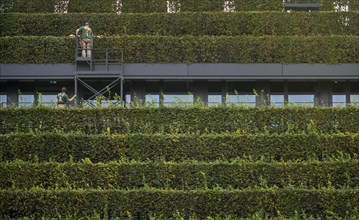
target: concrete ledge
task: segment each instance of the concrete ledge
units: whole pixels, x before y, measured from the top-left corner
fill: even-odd
[[[247,76],[251,77],[256,76],[282,76],[282,64],[243,64],[221,63],[218,64],[193,64],[189,65],[189,76],[198,77],[200,76],[205,77],[209,76],[212,77],[225,76],[229,77],[238,76],[243,76],[243,77]]]
[[[215,64],[211,63],[191,64],[147,64],[137,63],[135,64],[124,64],[124,75],[125,79],[200,79],[204,80],[209,79],[216,79],[220,80],[233,79],[239,79],[243,80],[250,79],[359,79],[359,63],[347,64],[244,64],[222,63]],[[73,79],[75,66],[71,64],[0,64],[0,80],[40,79]],[[122,66],[111,67],[111,71],[121,71]]]
[[[28,79],[37,78],[55,78],[59,77],[62,78],[66,78],[73,77],[74,65],[70,64],[0,64],[0,78],[16,79],[19,78],[30,78]]]
[[[307,76],[311,77],[320,76],[335,76],[333,77],[342,76],[359,76],[358,68],[358,64],[287,64],[283,65],[283,76]]]
[[[125,76],[141,76],[145,77],[160,76],[180,76],[184,77],[188,76],[188,65],[186,64],[144,64],[139,63],[135,64],[125,64],[124,67],[124,72]]]

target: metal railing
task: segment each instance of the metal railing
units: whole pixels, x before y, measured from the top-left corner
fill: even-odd
[[[93,48],[93,40],[91,40],[91,48],[86,48],[80,47],[80,39],[76,37],[75,60],[75,69],[74,74],[75,86],[74,90],[76,95],[78,95],[78,87],[81,85],[93,93],[93,95],[88,99],[91,100],[100,97],[107,99],[103,94],[108,90],[111,90],[115,86],[120,83],[121,92],[120,96],[123,97],[123,82],[124,78],[123,51],[122,49],[104,48]],[[113,80],[103,88],[99,90],[90,85],[91,83],[85,80],[89,78],[96,78],[100,79],[105,78]],[[84,100],[83,102],[86,106],[93,107],[98,107],[92,101],[88,101]],[[78,105],[83,105],[79,102],[77,102]],[[84,62],[88,64],[88,66],[83,64]]]
[[[320,0],[285,0],[284,3],[300,4],[320,4]]]
[[[96,71],[93,69],[93,65],[104,65],[105,67],[103,71],[107,72],[110,71],[110,66],[113,65],[123,65],[123,49],[99,48],[86,49],[80,48],[76,48],[76,69],[77,71],[77,66],[79,61],[86,61],[90,66],[90,71]],[[85,51],[91,51],[91,56],[89,57],[83,57],[82,54],[83,49]]]
[[[319,11],[320,5],[320,0],[284,0],[284,7],[287,9],[294,8],[292,9],[296,8],[301,9],[299,8],[312,9],[318,9]]]

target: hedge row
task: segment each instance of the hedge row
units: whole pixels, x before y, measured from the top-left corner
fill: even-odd
[[[246,162],[238,163],[227,163],[223,162],[207,163],[114,163],[107,164],[77,163],[67,163],[61,164],[52,162],[48,163],[32,164],[24,162],[0,163],[0,189],[29,189],[34,188],[55,189],[59,188],[78,189],[89,189],[93,188],[108,189],[133,189],[147,187],[165,189],[172,189],[193,190],[198,189],[231,188],[236,189],[266,187],[294,187],[309,188],[334,187],[338,188],[345,187],[359,187],[359,160],[342,162],[282,163],[250,163]]]
[[[52,13],[56,12],[60,13],[69,12],[81,12],[104,13],[142,13],[167,12],[169,6],[171,11],[177,12],[198,11],[223,11],[225,6],[226,6],[236,11],[281,11],[284,9],[282,0],[235,0],[226,4],[224,0],[168,0],[119,0],[104,0],[100,1],[96,0],[89,0],[85,1],[81,0],[70,0],[67,5],[66,1],[60,0],[2,0],[0,6],[0,12],[22,12],[26,13],[43,12]],[[359,4],[357,1],[349,0],[321,0],[321,10],[334,10],[336,5],[343,6],[347,5],[350,11],[359,10]]]
[[[110,132],[123,134],[128,133],[219,133],[228,132],[257,133],[277,133],[314,132],[325,133],[346,132],[359,133],[359,108],[353,107],[341,108],[319,107],[265,108],[217,107],[203,108],[196,107],[192,108],[184,108],[176,107],[170,108],[162,107],[160,108],[133,108],[75,109],[68,109],[62,110],[47,108],[14,108],[0,109],[0,134],[12,132],[54,132],[58,131],[71,132],[76,131],[89,134],[98,134]]]
[[[49,12],[54,13],[55,11],[55,5],[59,5],[59,8],[64,8],[66,4],[65,1],[61,0],[1,0],[0,3],[0,13],[15,12],[31,13],[40,12]]]
[[[0,217],[5,218],[9,217],[40,216],[55,217],[59,212],[63,215],[70,214],[76,214],[80,217],[100,213],[106,218],[110,219],[117,217],[128,218],[130,214],[133,219],[148,219],[150,215],[161,215],[165,217],[172,217],[173,213],[180,212],[188,216],[195,215],[202,219],[210,215],[233,215],[239,217],[249,217],[260,210],[271,217],[281,215],[288,217],[295,215],[296,211],[323,218],[336,212],[339,218],[354,213],[359,205],[359,190],[355,189],[341,190],[326,189],[322,190],[305,190],[292,188],[281,190],[276,189],[262,190],[232,190],[228,191],[216,190],[177,191],[159,190],[136,190],[132,191],[110,190],[35,190],[28,191],[20,190],[0,190]]]
[[[359,62],[359,36],[313,36],[309,37],[297,36],[269,36],[259,37],[237,36],[233,37],[227,36],[204,36],[200,37],[192,36],[177,37],[169,36],[123,36],[119,37],[112,37],[95,40],[95,47],[100,48],[124,48],[124,61],[127,63],[332,63],[355,63]],[[68,38],[48,37],[0,37],[1,51],[0,63],[74,63],[74,41]]]
[[[73,12],[80,12],[103,13],[115,13],[113,12],[120,13],[118,12],[127,13],[146,13],[163,12],[167,12],[167,0],[120,0],[119,2],[116,0],[101,0],[103,1],[91,0],[86,1],[80,0],[70,0],[68,7],[68,12],[72,13]]]
[[[51,161],[62,162],[72,160],[76,162],[86,158],[94,162],[106,162],[123,159],[142,161],[152,160],[163,161],[180,161],[193,160],[204,161],[243,159],[270,161],[274,160],[279,161],[296,160],[303,161],[312,159],[325,160],[335,157],[347,157],[358,158],[359,152],[359,134],[339,134],[331,135],[297,134],[270,135],[262,134],[248,135],[223,134],[197,135],[193,134],[181,135],[148,134],[118,135],[42,134],[16,134],[12,135],[0,135],[0,161],[12,161],[17,159],[36,162]]]
[[[349,12],[343,13],[333,12],[309,13],[256,12],[228,13],[219,12],[213,13],[200,12],[199,13],[126,14],[119,15],[111,14],[0,14],[0,36],[44,36],[48,35],[57,36],[66,36],[72,33],[81,25],[86,21],[90,21],[92,29],[98,34],[113,35],[129,34],[134,35],[140,34],[147,35],[171,35],[176,36],[191,35],[195,36],[208,35],[214,35],[218,36],[223,35],[231,36],[240,35],[254,35],[258,36],[265,35],[329,35],[333,34],[342,35],[359,35],[359,12]]]
[[[213,216],[202,217],[200,218],[196,216],[186,216],[186,218],[179,212],[174,213],[171,217],[167,216],[167,217],[152,215],[149,216],[149,219],[154,220],[176,220],[180,219],[201,220],[205,219],[216,220],[251,220],[268,219],[265,213],[259,211],[255,213],[250,217],[246,218],[237,217],[230,215],[219,215],[217,214]],[[317,219],[312,216],[309,216],[304,213],[298,213],[290,217],[286,217],[285,220],[311,219]],[[16,218],[16,220],[39,220],[37,219],[46,220],[53,220],[53,218],[49,218],[44,216],[34,216],[30,217]],[[68,220],[78,219],[77,215],[68,215],[64,216],[59,213],[58,214],[55,219]],[[93,214],[85,216],[79,219],[93,220],[97,220],[102,219],[100,214],[95,213]],[[354,220],[359,219],[359,214],[345,215],[344,219],[350,219]],[[280,215],[269,219],[273,220],[283,220],[284,218]],[[334,213],[329,213],[331,214],[327,214],[327,217],[334,216],[338,216]],[[122,220],[122,218],[114,217],[110,220]],[[127,219],[132,219],[129,215]]]

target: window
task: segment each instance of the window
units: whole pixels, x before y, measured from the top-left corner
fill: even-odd
[[[131,102],[131,94],[126,94],[125,97],[125,106],[130,106]]]
[[[249,94],[236,94],[232,95],[227,95],[226,98],[226,103],[231,105],[240,106],[249,106],[253,107],[256,106],[256,99],[255,95]]]
[[[107,100],[101,100],[101,106],[104,107],[113,107],[117,106],[115,107],[121,106],[121,100],[105,99]]]
[[[120,104],[121,104],[119,100],[115,100],[99,99],[87,99],[89,100],[84,100],[82,103],[82,107],[109,107],[120,106]]]
[[[359,106],[359,94],[351,94],[350,97],[350,103],[355,106]]]
[[[332,97],[332,105],[335,106],[345,106],[346,104],[346,95],[344,94],[333,94]]]
[[[87,99],[89,100],[83,100],[82,105],[82,107],[86,108],[97,107],[97,101],[92,99],[93,100]]]
[[[0,94],[0,108],[6,107],[7,105],[7,95],[5,94]]]
[[[222,101],[222,95],[215,94],[212,94],[208,95],[208,106],[216,106],[221,105]]]
[[[183,107],[185,106],[189,106],[193,104],[193,95],[189,94],[166,94],[168,95],[164,95],[164,105],[167,106],[179,106]]]
[[[18,99],[18,106],[21,107],[27,107],[32,106],[35,100],[34,95],[35,94],[28,94],[24,93],[26,94],[19,94]]]
[[[271,105],[276,106],[284,106],[285,101],[284,99],[284,95],[282,94],[272,94],[274,95],[270,95],[270,99]]]
[[[48,106],[55,106],[55,105],[57,101],[57,94],[40,94],[38,100],[39,98],[39,104],[45,105]]]
[[[158,94],[146,94],[145,99],[145,101],[146,105],[151,106],[159,106],[160,102],[160,95]]]
[[[290,104],[297,105],[310,106],[314,106],[314,94],[289,94],[288,97],[288,101]]]

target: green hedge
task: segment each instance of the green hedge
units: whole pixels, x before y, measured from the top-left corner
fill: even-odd
[[[236,189],[266,187],[298,187],[307,188],[336,187],[359,187],[359,161],[351,161],[296,163],[250,163],[246,162],[236,163],[217,162],[213,163],[114,163],[107,164],[77,163],[67,163],[61,164],[52,162],[48,163],[32,164],[24,162],[0,163],[0,189],[27,189],[36,188],[55,189],[59,188],[78,189],[89,189],[93,188],[110,189],[135,189],[146,187],[166,189],[176,189],[191,190],[198,189],[231,188]]]
[[[346,8],[346,6],[348,6],[348,10],[351,11],[358,11],[359,9],[359,2],[355,0],[336,0],[334,3],[333,0],[321,0],[321,10],[327,11],[331,11],[335,10],[334,5],[336,5],[340,7],[340,8],[342,7]]]
[[[106,162],[123,159],[141,161],[153,160],[164,161],[181,161],[192,160],[205,161],[243,159],[270,161],[274,160],[279,161],[297,160],[304,161],[313,159],[322,160],[329,160],[333,157],[347,157],[358,158],[359,152],[359,134],[342,134],[326,135],[304,134],[288,134],[276,135],[256,134],[252,135],[246,134],[213,134],[205,135],[185,134],[181,135],[177,134],[170,135],[158,134],[106,135],[54,134],[11,134],[9,135],[0,135],[0,162],[17,160],[17,159],[36,162],[51,161],[62,162],[72,160],[76,162],[88,157],[93,162]]]
[[[74,62],[75,46],[75,42],[71,40],[63,38],[49,37],[5,37],[0,39],[0,49],[2,55],[0,59],[0,63],[70,63]]]
[[[54,13],[55,11],[55,5],[59,5],[61,9],[62,8],[63,8],[65,4],[63,0],[0,0],[0,12],[4,12],[6,13],[11,12],[32,13],[39,13],[43,12],[50,13]]]
[[[191,36],[178,37],[166,36],[124,36],[120,37],[112,37],[95,40],[95,47],[100,48],[124,48],[124,59],[126,63],[328,63],[332,64],[339,63],[355,63],[359,62],[359,36],[313,36],[309,37],[297,36],[266,36],[262,37],[242,36],[231,37],[227,36],[205,36],[201,37]],[[68,38],[48,37],[0,37],[1,52],[0,63],[74,63],[74,41]]]
[[[68,12],[80,12],[103,13],[111,13],[120,11],[124,13],[144,13],[163,12],[167,12],[167,0],[121,0],[121,4],[119,4],[114,0],[104,0],[100,1],[94,0],[89,0],[85,1],[81,0],[70,0],[68,7]]]
[[[104,0],[100,1],[96,0],[89,0],[85,1],[79,0],[70,0],[68,6],[68,12],[83,12],[106,13],[112,13],[120,11],[124,13],[140,13],[167,12],[167,0],[121,0],[121,4],[118,4],[116,0]],[[0,8],[2,12],[22,12],[26,13],[43,12],[48,12],[53,13],[55,10],[55,5],[60,5],[59,9],[57,9],[57,12],[65,12],[67,7],[63,0],[1,0]],[[170,3],[175,11],[185,12],[188,11],[224,11],[224,0],[170,0]],[[283,0],[234,0],[230,6],[234,6],[236,11],[283,11]],[[334,0],[341,5],[349,5],[348,10],[353,11],[359,9],[359,2],[352,0]],[[321,0],[321,10],[334,10],[333,0]]]
[[[192,11],[190,12],[197,11],[223,11],[224,9],[224,1],[218,0],[199,0],[201,1],[195,0],[178,0],[180,1],[174,0],[170,0],[170,4],[172,5],[172,9],[177,12],[187,12]],[[232,3],[233,6],[236,3]]]
[[[243,11],[282,11],[283,9],[283,1],[279,0],[235,0],[234,3],[234,8],[235,6],[236,10]]]
[[[285,217],[294,216],[296,211],[323,218],[328,217],[334,213],[340,218],[354,213],[359,205],[359,190],[355,189],[341,190],[326,189],[320,190],[307,190],[290,188],[282,190],[275,189],[261,190],[243,190],[239,191],[233,190],[229,191],[221,190],[176,191],[160,190],[137,190],[133,191],[103,190],[33,190],[29,191],[17,190],[0,190],[0,217],[5,218],[10,217],[39,216],[55,217],[59,215],[76,214],[80,217],[99,213],[106,218],[112,218],[117,217],[139,219],[148,219],[150,215],[166,217],[172,217],[173,213],[180,212],[187,216],[194,215],[202,219],[210,215],[233,215],[239,217],[248,217],[261,210],[270,217],[281,215]]]
[[[113,134],[118,133],[122,134],[129,133],[216,133],[229,132],[260,133],[264,132],[273,133],[317,132],[322,133],[348,132],[359,133],[359,108],[353,107],[342,108],[320,107],[315,107],[261,108],[219,107],[199,108],[201,107],[185,108],[176,107],[170,108],[163,107],[161,108],[114,108],[92,109],[69,109],[61,110],[49,108],[14,108],[0,109],[0,134],[12,132],[27,132],[31,131],[36,132],[52,132],[56,131],[73,132],[80,132],[90,134],[97,134],[106,133],[109,129]]]
[[[257,36],[270,35],[330,35],[334,34],[341,35],[359,35],[359,12],[347,12],[343,13],[333,12],[309,13],[256,12],[227,13],[221,12],[211,13],[203,12],[198,13],[125,14],[120,15],[110,14],[0,14],[0,36],[66,36],[72,33],[81,25],[86,21],[90,21],[95,34],[116,35],[120,35],[124,34],[135,35],[139,34],[146,35],[169,35],[176,36],[191,35],[195,36],[208,35],[214,35],[218,36],[223,35],[229,36],[242,35],[253,35]]]
[[[79,0],[70,0],[68,6],[68,12],[84,12],[101,13],[101,12],[105,13],[109,13],[114,12],[114,10],[117,5],[115,0],[103,0],[99,1],[95,0],[85,0],[87,1]]]
[[[144,13],[163,12],[167,12],[167,0],[122,0],[122,5],[121,12],[126,13]]]

